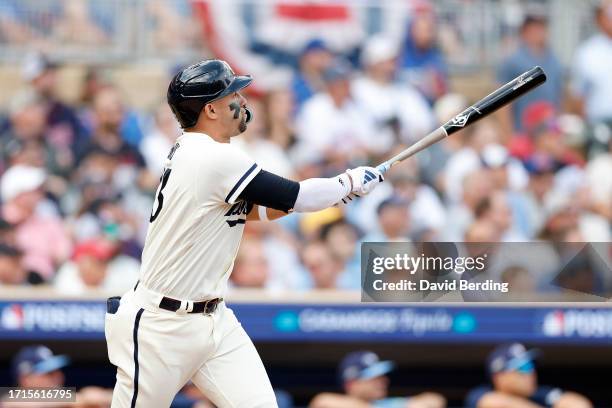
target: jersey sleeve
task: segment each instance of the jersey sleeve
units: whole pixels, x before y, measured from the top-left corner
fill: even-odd
[[[234,204],[244,189],[261,170],[261,167],[243,151],[234,146],[228,144],[217,148],[216,151],[208,156],[208,163],[203,163],[205,172],[200,179],[199,185],[202,197],[212,196],[214,201],[223,202],[229,204]]]

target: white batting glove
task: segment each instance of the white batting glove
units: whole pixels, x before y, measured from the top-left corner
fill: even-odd
[[[352,193],[360,195],[365,195],[372,191],[376,186],[384,181],[383,175],[377,168],[363,166],[352,169],[345,170],[352,182]]]

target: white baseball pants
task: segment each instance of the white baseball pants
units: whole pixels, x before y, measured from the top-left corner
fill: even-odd
[[[122,297],[119,308],[115,314],[106,313],[105,330],[109,359],[117,368],[116,383],[113,394],[112,408],[168,408],[177,392],[190,380],[219,408],[277,408],[275,396],[263,364],[252,342],[230,309],[222,301],[213,315],[187,314],[184,309],[174,312],[158,308],[162,295],[150,291],[141,284]]]

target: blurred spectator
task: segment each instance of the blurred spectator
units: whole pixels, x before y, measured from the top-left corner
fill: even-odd
[[[463,184],[467,175],[479,169],[486,168],[490,169],[491,180],[498,188],[509,188],[513,190],[521,190],[526,185],[528,175],[520,162],[510,156],[506,148],[500,144],[500,137],[499,128],[494,120],[486,120],[477,124],[465,135],[466,141],[464,147],[453,153],[446,163],[443,174],[443,183],[444,191],[449,202],[454,203],[461,199]]]
[[[494,187],[490,173],[486,170],[481,169],[468,174],[463,180],[463,190],[461,202],[450,206],[448,210],[446,227],[443,232],[446,240],[459,242],[462,241],[467,228],[473,222],[476,208],[480,203],[494,191]]]
[[[416,7],[410,20],[405,41],[402,47],[399,60],[400,78],[404,81],[411,84],[422,93],[431,104],[448,92],[448,68],[444,57],[437,43],[437,29],[436,16],[432,7],[426,2],[420,2],[421,6]]]
[[[322,39],[311,39],[305,46],[300,55],[298,65],[298,69],[292,81],[291,88],[294,98],[296,111],[300,109],[304,103],[315,94],[324,90],[325,86],[323,78],[323,72],[330,66],[333,56]]]
[[[353,85],[353,92],[356,101],[373,121],[377,130],[376,137],[379,151],[386,151],[399,142],[411,143],[421,138],[434,127],[433,113],[427,102],[418,91],[414,90],[411,85],[401,85],[394,83],[397,67],[398,48],[392,39],[381,36],[375,36],[367,40],[361,54],[361,62],[365,70],[364,75],[356,79]]]
[[[446,406],[445,398],[438,394],[429,392],[409,397],[388,397],[389,378],[385,376],[394,369],[395,365],[392,361],[381,361],[375,353],[368,351],[359,351],[348,354],[341,362],[338,371],[339,381],[343,389],[343,394],[323,393],[316,396],[310,403],[309,408],[363,408],[382,407],[433,408],[442,408]]]
[[[246,131],[235,141],[242,144],[243,149],[260,165],[266,170],[287,178],[292,178],[294,174],[293,166],[284,150],[277,144],[269,140],[266,127],[267,118],[262,101],[256,99],[250,98],[249,103],[249,108],[253,114],[253,118],[250,123]]]
[[[90,134],[94,135],[101,131],[114,132],[118,134],[124,142],[133,147],[138,147],[143,137],[139,118],[135,111],[125,105],[123,96],[119,89],[105,79],[95,76],[89,78],[85,85],[91,87],[89,96],[85,91],[83,105],[79,114],[87,128]],[[91,104],[86,104],[87,98],[90,98]]]
[[[508,283],[508,291],[517,295],[532,294],[536,292],[537,287],[537,283],[529,271],[522,267],[515,266],[506,268],[501,274],[501,281],[504,283]]]
[[[580,154],[570,148],[566,142],[560,124],[560,119],[554,107],[551,103],[544,101],[538,101],[528,106],[524,109],[522,122],[524,127],[525,133],[514,137],[510,142],[510,150],[513,155],[523,160],[527,160],[534,155],[543,154],[548,155],[554,159],[556,168],[557,169],[567,165],[583,165],[584,161]]]
[[[609,96],[612,92],[612,74],[607,67],[612,66],[612,0],[599,0],[595,12],[595,19],[599,32],[585,42],[578,48],[572,64],[572,92],[577,106],[577,110],[593,124],[600,122],[612,123],[612,101]]]
[[[76,295],[85,293],[89,289],[100,289],[109,293],[124,293],[136,284],[139,272],[139,262],[132,258],[118,253],[118,244],[102,239],[94,239],[79,243],[75,247],[72,259],[60,267],[53,283],[54,287],[59,293]]]
[[[530,175],[528,187],[522,193],[525,206],[528,229],[527,233],[530,238],[536,237],[542,228],[546,218],[545,206],[550,198],[550,193],[554,184],[554,170],[555,166],[554,161],[550,156],[543,154],[535,155],[527,162],[525,166]]]
[[[585,408],[592,407],[591,403],[584,397],[578,394],[547,386],[538,385],[534,362],[534,358],[538,354],[534,351],[529,351],[520,343],[499,345],[489,356],[487,362],[487,368],[491,381],[491,385],[483,386],[474,389],[468,394],[465,404],[467,408],[497,408],[501,407],[528,408],[539,406],[558,408]]]
[[[155,175],[161,175],[168,155],[177,138],[181,133],[181,129],[166,102],[157,107],[154,117],[154,127],[143,139],[140,144],[140,149],[148,167],[149,171]]]
[[[350,289],[354,290],[359,289],[361,281],[361,265],[359,245],[359,233],[356,227],[345,220],[342,219],[325,225],[321,230],[321,239],[326,244],[333,255],[342,265],[343,271],[339,278],[338,287],[342,289]]]
[[[90,16],[89,1],[85,0],[72,0],[62,2],[64,10],[61,16],[54,24],[53,36],[62,44],[73,44],[95,46],[102,45],[109,42],[109,38],[102,28],[98,26],[95,20]]]
[[[65,176],[74,164],[74,157],[69,146],[53,140],[47,122],[47,104],[38,94],[30,90],[25,90],[14,97],[9,107],[9,126],[5,133],[0,136],[0,141],[2,148],[2,158],[6,167],[18,164],[40,167],[45,167],[50,173]]]
[[[174,0],[170,2],[163,0],[153,0],[146,3],[148,15],[152,21],[152,34],[153,44],[151,44],[156,51],[170,52],[187,48],[192,47],[196,44],[196,40],[200,34],[201,28],[196,22],[191,12],[191,8],[188,0]]]
[[[26,283],[28,278],[28,274],[22,264],[22,252],[18,249],[2,243],[0,243],[0,285],[20,285]]]
[[[40,168],[18,165],[12,167],[5,172],[0,182],[0,188],[3,202],[2,211],[2,217],[7,221],[15,226],[15,234],[17,247],[23,251],[24,255],[23,261],[26,268],[38,274],[45,280],[51,279],[55,272],[55,268],[69,256],[71,249],[71,243],[61,219],[57,217],[53,209],[45,205],[42,188],[46,178],[46,172]]]
[[[27,44],[33,42],[37,36],[27,25],[21,18],[22,11],[16,0],[3,2],[0,15],[0,38],[5,42],[18,45],[21,44]]]
[[[269,92],[265,99],[265,103],[267,123],[267,130],[270,141],[275,143],[281,148],[286,151],[295,140],[295,132],[293,119],[295,107],[291,92],[286,89],[278,89]]]
[[[65,379],[62,369],[69,365],[69,357],[62,355],[54,355],[50,349],[43,345],[35,345],[22,348],[13,359],[12,368],[17,386],[33,388],[56,388],[65,386]],[[57,408],[105,408],[110,407],[112,396],[111,390],[91,386],[80,389],[76,396],[76,402],[45,402],[45,406]],[[27,408],[32,406],[32,402],[5,402],[2,406],[17,408]]]
[[[23,347],[14,357],[12,363],[12,369],[17,385],[21,387],[60,387],[64,385],[64,376],[61,369],[69,365],[69,357],[62,355],[54,355],[50,349],[42,345]]]
[[[230,277],[232,284],[238,287],[253,288],[264,288],[270,275],[268,261],[265,255],[263,244],[259,239],[252,238],[243,240],[241,244],[234,264],[234,268]]]
[[[8,222],[3,218],[0,217],[0,243],[10,246],[16,246],[17,241],[16,237],[15,226]]]
[[[564,76],[562,66],[549,45],[548,17],[545,9],[534,4],[527,8],[520,30],[520,42],[516,51],[500,63],[497,75],[498,82],[503,85],[536,66],[542,67],[546,73],[547,79],[546,83],[514,102],[510,107],[500,111],[504,135],[506,140],[516,132],[524,130],[523,116],[526,108],[535,102],[545,101],[551,104],[556,111],[560,110],[563,99],[564,85]]]
[[[409,234],[411,221],[409,207],[409,202],[405,199],[397,195],[393,195],[386,199],[379,204],[376,211],[378,218],[378,229],[370,233],[363,238],[363,242],[377,242],[410,241]]]
[[[92,149],[98,148],[118,156],[118,160],[122,163],[133,165],[140,167],[144,167],[144,160],[139,151],[132,146],[129,142],[139,143],[140,136],[130,136],[129,132],[125,132],[123,125],[126,118],[126,112],[119,91],[113,87],[103,87],[95,96],[93,100],[93,125],[91,138],[80,153],[77,159],[82,160],[88,153]]]
[[[592,195],[593,206],[593,210],[612,222],[612,138],[609,139],[608,146],[608,151],[597,156],[588,163],[585,170],[585,180]]]
[[[326,244],[320,241],[314,241],[305,244],[301,254],[302,262],[308,274],[310,285],[310,289],[332,289],[337,288],[339,277],[342,271],[342,263],[331,251]]]
[[[23,70],[23,77],[28,82],[39,97],[43,100],[46,107],[46,137],[48,142],[57,148],[61,147],[65,149],[71,148],[74,153],[82,145],[87,138],[87,131],[77,116],[76,111],[71,107],[61,101],[57,95],[57,90],[58,64],[54,62],[44,55],[35,53],[30,55],[24,63]]]
[[[351,89],[352,69],[348,63],[343,61],[335,61],[333,65],[325,70],[323,76],[326,91],[311,98],[304,106],[297,120],[297,131],[298,143],[294,148],[300,162],[331,164],[334,172],[342,171],[349,167],[349,162],[363,160],[367,153],[378,145],[372,124],[352,97]]]
[[[420,175],[417,161],[406,161],[396,168],[386,176],[386,182],[366,197],[363,197],[347,210],[347,217],[364,231],[370,232],[376,229],[378,224],[376,209],[380,203],[394,195],[401,197],[408,202],[410,217],[410,234],[419,240],[437,239],[445,224],[446,210],[435,189],[420,181]]]
[[[501,235],[499,230],[493,222],[489,221],[482,220],[478,220],[470,224],[467,228],[464,235],[461,239],[467,243],[488,243],[499,242],[501,239]]]
[[[528,238],[519,231],[515,226],[512,213],[508,201],[508,194],[502,190],[496,190],[479,202],[475,209],[476,220],[481,221],[490,222],[496,228],[499,241],[508,242],[525,242]]]

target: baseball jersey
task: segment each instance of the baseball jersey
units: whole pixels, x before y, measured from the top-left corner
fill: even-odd
[[[177,299],[198,301],[224,296],[243,232],[249,207],[248,203],[237,199],[242,191],[261,169],[248,155],[232,144],[216,142],[206,134],[185,132],[177,140],[168,156],[154,202],[142,257],[140,283],[149,289]]]

